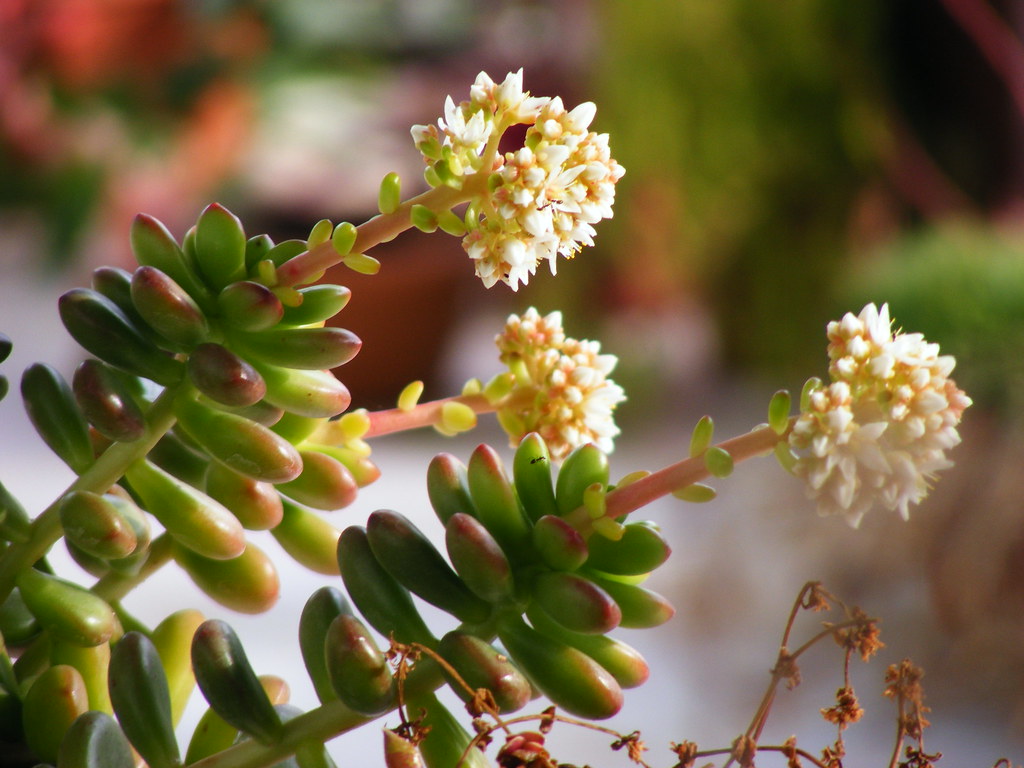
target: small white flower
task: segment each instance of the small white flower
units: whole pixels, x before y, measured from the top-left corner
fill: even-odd
[[[607,135],[588,131],[597,109],[588,101],[567,112],[560,98],[534,98],[522,90],[522,70],[508,75],[500,85],[481,72],[470,89],[470,99],[457,105],[449,95],[445,102],[444,117],[434,126],[413,126],[412,137],[430,167],[427,174],[432,184],[447,183],[458,185],[463,178],[479,172],[491,173],[494,183],[475,201],[478,214],[462,244],[476,264],[477,273],[488,287],[502,280],[514,290],[526,282],[544,260],[554,275],[558,254],[572,259],[582,248],[593,244],[593,224],[612,216],[615,186],[625,171],[610,155]],[[485,148],[509,125],[529,124],[523,148],[492,159],[483,169]],[[522,248],[510,248],[509,239],[520,241]]]
[[[971,401],[948,376],[956,365],[953,357],[939,355],[939,345],[926,342],[921,334],[893,334],[887,305],[868,304],[857,317],[851,313],[827,325],[831,383],[810,391],[805,408],[795,423],[788,440],[799,456],[795,471],[806,479],[809,495],[816,499],[820,514],[843,514],[853,526],[877,503],[908,518],[910,504],[917,504],[925,497],[934,474],[952,465],[944,453],[960,442],[956,427]]]
[[[504,398],[499,408],[499,419],[508,432],[514,446],[528,433],[537,432],[545,441],[553,459],[560,460],[581,444],[593,443],[606,452],[612,451],[619,430],[614,421],[614,409],[626,398],[623,389],[606,377],[618,363],[614,355],[600,354],[599,342],[578,340],[565,337],[560,313],[555,312],[543,317],[532,307],[522,315],[509,315],[504,331],[495,338],[501,357],[515,376],[512,392]]]

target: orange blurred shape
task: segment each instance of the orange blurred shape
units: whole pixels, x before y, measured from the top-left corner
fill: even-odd
[[[52,0],[38,4],[40,47],[45,66],[61,85],[74,90],[87,91],[101,88],[111,82],[126,81],[149,83],[157,80],[187,53],[188,23],[181,3],[174,0]]]

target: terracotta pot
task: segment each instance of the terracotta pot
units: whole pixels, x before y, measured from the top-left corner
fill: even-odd
[[[381,408],[392,407],[398,394],[408,382],[419,379],[427,384],[426,396],[440,396],[451,393],[429,392],[439,372],[439,359],[449,334],[468,293],[480,286],[457,239],[438,234],[427,235],[418,231],[409,231],[392,242],[375,247],[371,253],[382,265],[378,274],[371,276],[358,274],[341,265],[330,270],[325,280],[350,287],[353,293],[350,303],[332,322],[352,331],[362,339],[363,345],[356,358],[335,372],[353,394],[353,407]]]

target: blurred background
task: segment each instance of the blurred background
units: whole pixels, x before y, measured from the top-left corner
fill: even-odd
[[[40,358],[70,373],[79,358],[56,321],[55,298],[102,264],[128,264],[127,226],[139,210],[154,215],[180,236],[207,202],[217,199],[243,218],[249,233],[303,239],[318,218],[359,221],[371,216],[380,177],[398,170],[408,194],[422,187],[421,162],[409,139],[409,125],[436,120],[447,93],[459,102],[480,69],[498,79],[522,66],[532,93],[598,103],[595,130],[610,133],[613,154],[625,168],[613,219],[598,226],[597,246],[517,292],[480,287],[456,239],[407,234],[373,252],[385,265],[377,277],[336,274],[355,294],[340,320],[364,339],[363,352],[341,372],[359,407],[387,407],[409,379],[426,379],[427,397],[448,395],[470,376],[487,377],[497,369],[491,338],[511,311],[564,309],[569,334],[598,340],[621,360],[615,377],[631,397],[620,410],[616,474],[667,463],[684,452],[695,419],[711,412],[723,437],[759,423],[771,392],[824,373],[824,323],[869,301],[889,302],[898,326],[921,332],[958,358],[957,381],[973,398],[954,468],[908,524],[881,513],[852,532],[840,520],[816,518],[798,486],[765,460],[742,467],[707,507],[658,505],[650,511],[679,547],[653,586],[675,598],[680,615],[670,626],[625,637],[650,655],[656,675],[615,721],[627,731],[641,725],[656,764],[670,764],[669,740],[725,746],[744,728],[760,696],[789,604],[805,580],[816,579],[883,619],[884,656],[855,677],[868,722],[848,732],[850,759],[863,766],[888,760],[892,705],[880,698],[884,666],[908,655],[924,666],[933,725],[926,742],[953,764],[987,766],[1003,755],[1024,759],[1024,458],[1021,428],[1024,371],[1024,8],[1020,0],[629,0],[0,0],[0,328],[16,342],[7,375]],[[385,439],[376,450],[385,477],[335,522],[360,522],[377,504],[429,519],[421,479],[429,452],[446,449],[466,457],[477,440],[503,438],[486,429],[452,445],[425,434]],[[37,513],[66,482],[61,466],[38,447],[13,395],[0,404],[0,478]],[[824,648],[797,690],[780,698],[773,733],[816,751],[835,737],[817,716],[841,682],[839,660]],[[133,598],[138,615],[159,618],[171,600],[196,601],[170,572]],[[253,633],[250,655],[272,672],[295,650],[294,638],[258,636],[259,619],[228,617]],[[323,580],[297,572],[282,578],[281,627],[293,627],[304,598]],[[562,759],[625,765],[591,735],[572,734]],[[300,705],[313,706],[299,669],[288,676]]]

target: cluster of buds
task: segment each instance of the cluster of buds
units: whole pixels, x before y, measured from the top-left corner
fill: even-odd
[[[541,316],[534,307],[520,315],[510,315],[502,332],[496,338],[501,360],[510,368],[512,390],[499,407],[498,417],[514,445],[528,433],[536,432],[544,439],[554,460],[559,462],[574,449],[586,443],[593,443],[605,452],[610,452],[619,430],[614,421],[614,409],[626,398],[622,388],[607,378],[618,362],[614,355],[600,353],[600,342],[565,337],[560,311]]]
[[[910,504],[919,503],[927,493],[930,479],[939,471],[952,466],[945,453],[961,441],[957,429],[963,412],[972,402],[949,376],[955,365],[953,356],[939,355],[938,345],[926,342],[921,334],[893,333],[887,305],[868,304],[857,317],[851,313],[827,326],[830,384],[812,380],[805,391],[799,416],[790,435],[790,443],[801,455],[795,468],[806,480],[821,514],[842,514],[855,526],[875,502],[908,518]]]
[[[597,109],[589,101],[567,111],[560,98],[534,98],[523,92],[521,71],[508,75],[503,83],[496,84],[482,72],[470,90],[470,99],[457,105],[448,96],[444,118],[435,126],[413,126],[413,139],[428,163],[426,177],[431,186],[446,185],[462,188],[471,174],[485,173],[488,181],[471,200],[465,219],[468,231],[462,245],[475,263],[476,273],[488,288],[501,280],[515,290],[520,283],[526,284],[540,263],[546,261],[554,274],[558,254],[571,258],[584,246],[593,244],[594,224],[612,215],[615,185],[625,171],[609,154],[608,136],[588,130]],[[528,124],[523,148],[500,155],[496,147],[504,129],[517,124]]]

